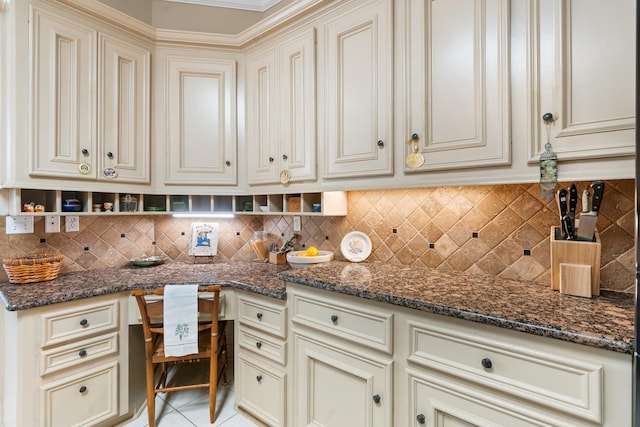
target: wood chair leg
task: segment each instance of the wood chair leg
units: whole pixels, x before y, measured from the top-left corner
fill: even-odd
[[[154,427],[155,423],[155,386],[154,388],[155,380],[155,371],[153,365],[150,361],[146,361],[146,383],[147,405],[148,418],[149,422],[149,427]]]
[[[210,423],[214,424],[215,419],[215,408],[216,404],[217,382],[217,358],[214,352],[210,358],[209,397],[209,401]]]

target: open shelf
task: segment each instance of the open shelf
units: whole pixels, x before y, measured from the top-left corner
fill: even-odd
[[[46,214],[75,215],[92,215],[116,213],[129,215],[144,214],[171,214],[176,213],[203,214],[230,213],[242,215],[282,215],[343,216],[347,215],[347,192],[324,192],[273,194],[235,195],[182,195],[115,193],[27,189],[13,189],[10,194],[9,215],[42,215]],[[76,199],[80,204],[80,211],[66,211],[65,201]],[[43,210],[38,212],[28,211],[38,205]],[[111,212],[106,208],[112,207]]]

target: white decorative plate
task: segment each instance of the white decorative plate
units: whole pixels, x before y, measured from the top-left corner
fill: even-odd
[[[341,252],[345,258],[352,262],[360,262],[366,260],[371,253],[372,249],[371,241],[367,235],[358,231],[353,231],[344,236],[341,242]]]

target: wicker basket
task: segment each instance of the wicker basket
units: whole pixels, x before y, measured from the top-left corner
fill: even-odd
[[[63,255],[34,254],[3,259],[3,266],[7,274],[10,283],[20,283],[18,284],[48,281],[57,278],[62,264]]]

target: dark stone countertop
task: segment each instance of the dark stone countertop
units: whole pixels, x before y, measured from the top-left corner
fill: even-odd
[[[277,265],[255,262],[193,263],[172,262],[152,267],[136,267],[112,268],[62,274],[52,281],[28,284],[20,284],[0,283],[0,298],[6,309],[10,311],[22,310],[46,305],[141,288],[146,288],[172,284],[194,284],[207,285],[218,284],[245,290],[283,300],[286,296],[285,282],[277,277],[278,272],[287,269],[287,265]]]
[[[488,276],[471,275],[458,272],[416,268],[380,263],[354,263],[335,261],[289,271],[288,266],[241,261],[204,264],[174,262],[147,268],[132,267],[104,269],[62,274],[56,280],[31,284],[18,284],[0,283],[0,299],[8,311],[15,311],[96,296],[170,284],[218,284],[248,291],[278,299],[286,298],[286,281],[438,314],[459,318],[628,354],[633,352],[634,306],[633,295],[604,291],[600,297],[586,298],[564,295],[539,283],[509,280]]]
[[[630,294],[603,291],[599,297],[586,298],[562,294],[540,283],[510,280],[489,276],[471,275],[459,272],[417,268],[379,263],[354,263],[334,261],[328,263],[318,264],[302,269],[294,269],[278,273],[279,277],[291,282],[424,311],[468,320],[628,354],[633,354],[634,320],[634,297]]]

